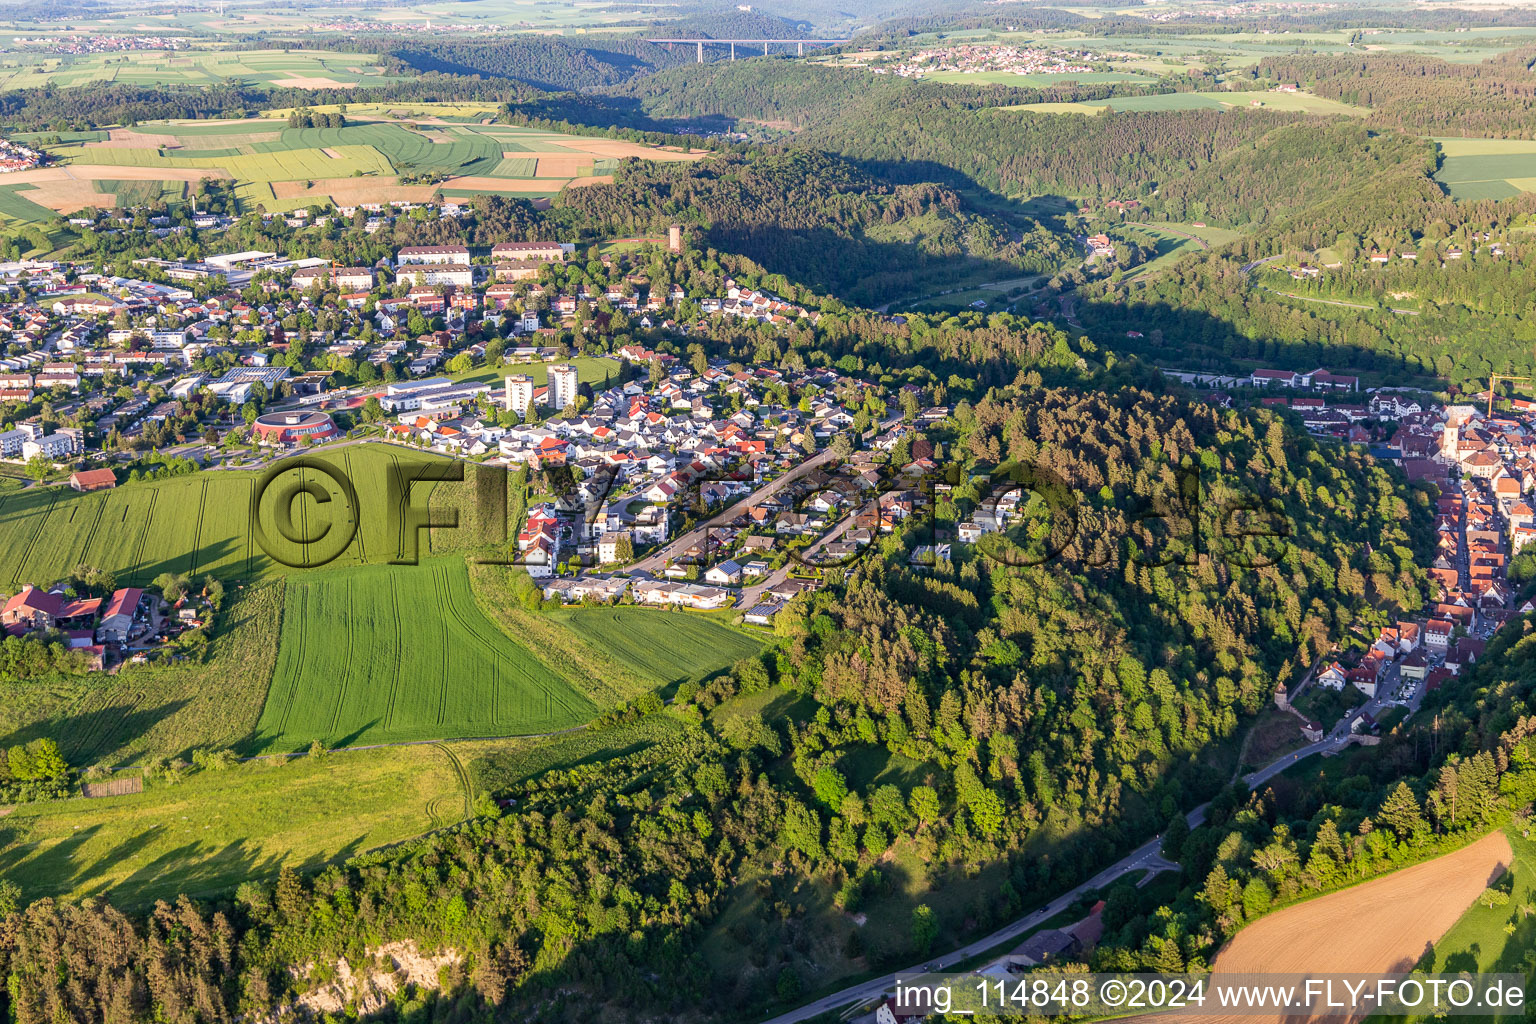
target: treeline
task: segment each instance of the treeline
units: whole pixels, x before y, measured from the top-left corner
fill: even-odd
[[[54,634],[55,638],[41,637],[29,634],[24,636],[8,635],[0,642],[0,682],[11,683],[57,674],[78,675],[88,671],[88,658],[85,652],[69,648],[60,638],[62,634]]]
[[[683,118],[714,115],[790,123],[804,128],[792,145],[835,152],[897,182],[935,181],[954,187],[980,186],[1007,194],[1123,195],[1148,193],[1161,182],[1216,160],[1222,153],[1253,144],[1275,128],[1301,121],[1306,115],[1259,110],[1105,113],[1092,119],[987,108],[1048,98],[1046,90],[973,89],[951,92],[947,86],[887,78],[857,78],[837,69],[814,69],[771,62],[739,62],[712,67],[683,69],[658,75],[626,90],[653,117]],[[1076,92],[1064,89],[1051,98],[1070,98]]]
[[[1485,136],[1536,139],[1536,73],[1531,70],[1536,53],[1527,46],[1474,64],[1410,54],[1376,54],[1360,56],[1287,55],[1262,58],[1252,73],[1271,80],[1296,82],[1317,95],[1373,109],[1368,123],[1428,136]]]
[[[719,156],[703,163],[627,161],[610,185],[567,190],[557,197],[549,221],[608,236],[662,233],[673,221],[700,226],[711,246],[744,255],[772,270],[789,273],[808,286],[866,306],[893,297],[893,285],[903,287],[928,277],[953,279],[957,259],[994,263],[999,272],[1054,271],[1071,257],[1066,241],[1034,222],[1018,238],[966,207],[955,191],[933,184],[891,185],[873,178],[846,161],[811,151],[795,151]]]
[[[547,90],[578,90],[617,84],[696,59],[692,46],[673,47],[649,43],[637,36],[583,37],[578,41],[542,36],[520,36],[481,42],[452,39],[421,39],[402,44],[398,39],[380,40],[380,49],[415,71],[457,75],[481,75],[518,81]]]

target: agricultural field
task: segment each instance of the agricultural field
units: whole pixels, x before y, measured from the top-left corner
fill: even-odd
[[[204,8],[134,9],[131,20],[136,30],[158,34],[181,34],[192,28],[211,35],[243,35],[255,32],[304,32],[413,31],[430,25],[472,27],[508,33],[626,32],[679,16],[665,6],[623,4],[606,0],[585,0],[576,4],[552,0],[449,0],[411,7],[396,6],[373,10],[337,3],[305,6],[238,0]],[[86,12],[73,12],[62,21],[45,16],[20,19],[0,19],[0,26],[43,32],[111,32],[121,30],[123,14],[114,11],[112,16],[92,16]]]
[[[1454,198],[1463,200],[1504,199],[1522,192],[1536,191],[1536,141],[1511,139],[1441,138],[1436,140],[1442,159],[1434,178],[1446,187]]]
[[[318,564],[334,553],[337,566],[391,561],[405,550],[386,513],[389,467],[442,459],[399,446],[369,443],[317,456],[335,475],[297,468],[261,503],[257,520],[270,545],[264,549],[252,527],[250,504],[260,476],[254,472],[230,470],[125,485],[83,495],[63,487],[0,491],[0,589],[14,589],[27,582],[45,586],[64,577],[81,562],[114,571],[122,583],[147,583],[164,571],[244,579],[286,573],[290,563]],[[329,518],[335,510],[338,537],[345,531],[350,538],[340,552],[284,543],[272,517],[277,496],[300,482],[323,486],[330,502],[323,504],[308,496],[298,500],[296,516]],[[418,484],[412,491],[417,502],[448,501],[461,509],[462,530],[444,531],[423,540],[420,553],[456,549],[479,540],[465,505],[452,497],[461,487],[468,494],[470,469],[464,483]],[[354,509],[339,479],[351,479],[358,501]],[[274,561],[269,550],[287,561]]]
[[[1500,876],[1512,860],[1511,844],[1502,832],[1495,832],[1462,849],[1343,890],[1316,898],[1272,913],[1239,932],[1218,955],[1212,965],[1213,975],[1307,973],[1326,963],[1330,972],[1383,974],[1416,962],[1429,944],[1440,941],[1484,889]],[[1287,1019],[1279,1015],[1211,1017],[1220,1024]],[[1341,922],[1370,921],[1369,928],[1343,928]]]
[[[552,617],[583,638],[592,647],[661,685],[701,678],[762,650],[762,642],[757,638],[699,614],[631,607],[579,609],[550,613]]]
[[[1185,92],[1145,96],[1132,96],[1072,102],[1047,102],[1010,106],[998,109],[1029,111],[1039,113],[1076,113],[1094,115],[1108,110],[1119,112],[1153,111],[1258,109],[1301,112],[1322,115],[1364,116],[1369,110],[1301,92],[1295,93],[1262,92],[1240,93]]]
[[[118,83],[141,85],[203,85],[229,83],[298,88],[332,88],[365,85],[381,85],[401,79],[384,74],[375,55],[296,50],[204,51],[141,51],[79,55],[15,52],[0,55],[0,92],[52,85],[57,88]]]
[[[372,566],[292,575],[287,581],[277,665],[257,729],[257,746],[274,752],[302,749],[317,739],[331,747],[440,738],[541,734],[575,728],[596,715],[596,707],[566,679],[481,614],[473,598],[462,559],[438,559],[415,566]]]
[[[177,782],[152,778],[140,794],[22,804],[6,816],[0,837],[0,877],[18,883],[28,898],[108,896],[120,908],[140,907],[181,894],[203,896],[226,892],[247,879],[272,877],[284,866],[309,870],[461,821],[471,806],[468,778],[455,754],[437,744],[329,754],[322,758],[264,758],[217,771],[199,771]]]
[[[181,122],[151,122],[101,132],[64,134],[57,142],[34,136],[58,161],[57,165],[11,174],[4,188],[18,190],[10,209],[0,195],[0,215],[35,220],[85,209],[127,205],[159,185],[161,198],[180,198],[187,183],[207,178],[233,179],[242,209],[281,212],[317,204],[351,205],[395,201],[419,202],[489,193],[528,198],[548,198],[570,184],[606,183],[621,159],[692,160],[703,155],[620,140],[577,136],[514,126],[480,124],[479,105],[441,105],[421,121],[404,117],[412,111],[392,108],[378,120],[362,120],[349,110],[350,123],[340,128],[291,128],[275,117]]]

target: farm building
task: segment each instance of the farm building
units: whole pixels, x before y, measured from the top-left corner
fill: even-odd
[[[70,487],[75,490],[83,493],[114,488],[116,484],[115,474],[109,469],[77,471],[71,474],[68,482]]]
[[[98,629],[98,638],[104,641],[123,642],[128,638],[132,631],[135,615],[143,597],[143,590],[136,588],[125,588],[116,591],[106,605]]]

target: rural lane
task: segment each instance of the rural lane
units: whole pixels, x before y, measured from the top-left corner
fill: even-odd
[[[764,1024],[796,1024],[852,1003],[871,1001],[893,988],[898,974],[907,975],[922,973],[929,969],[944,970],[1023,935],[1066,908],[1079,897],[1092,890],[1099,889],[1125,874],[1140,869],[1163,870],[1166,865],[1160,854],[1161,837],[1157,836],[1137,848],[1087,881],[1062,894],[1043,907],[970,944],[906,970],[892,973],[840,991],[768,1020]],[[1309,745],[1243,777],[1250,789],[1262,784],[1305,758],[1340,746],[1339,741],[1330,737]],[[1207,802],[1189,812],[1186,817],[1191,828],[1203,824],[1208,806]]]
[[[665,567],[667,562],[696,543],[701,543],[707,535],[708,531],[729,523],[759,503],[816,469],[834,459],[833,449],[829,447],[802,462],[786,473],[763,486],[643,559],[627,567],[626,571],[654,572]],[[901,422],[901,416],[892,416],[871,428],[862,436],[867,439]]]

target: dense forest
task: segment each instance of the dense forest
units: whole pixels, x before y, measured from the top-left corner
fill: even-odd
[[[1254,144],[1274,129],[1304,120],[1304,115],[1258,110],[1107,113],[1092,118],[989,109],[1064,95],[1038,90],[951,86],[898,79],[857,78],[845,70],[753,61],[683,69],[650,77],[622,91],[654,118],[728,117],[801,126],[792,145],[839,153],[896,182],[936,181],[956,187],[980,186],[1006,194],[1131,195],[1150,193],[1161,181],[1210,163],[1226,152]]]
[[[1528,834],[1530,805],[1536,797],[1536,721],[1528,713],[1536,690],[1536,644],[1529,618],[1495,635],[1483,660],[1428,697],[1414,721],[1392,731],[1367,752],[1348,756],[1343,771],[1295,771],[1275,778],[1255,794],[1234,786],[1214,802],[1209,820],[1193,832],[1170,828],[1163,850],[1183,867],[1176,897],[1163,905],[1151,904],[1128,887],[1112,890],[1105,912],[1106,934],[1090,965],[1097,970],[1175,970],[1201,967],[1226,937],[1274,905],[1349,885],[1369,876],[1437,855],[1510,820]],[[1431,953],[1423,966],[1430,970],[1451,970],[1444,957]]]
[[[1287,55],[1264,58],[1252,71],[1256,76],[1272,80],[1297,82],[1320,96],[1371,108],[1370,123],[1428,136],[1482,136],[1536,139],[1536,105],[1532,99],[1536,76],[1531,67],[1536,51],[1524,49],[1504,53],[1479,63],[1466,63],[1410,54],[1377,54],[1366,56]]]
[[[466,41],[450,39],[427,39],[401,44],[396,40],[380,40],[381,49],[414,71],[458,75],[475,75],[514,80],[547,90],[577,90],[620,83],[695,59],[692,48],[657,45],[632,36],[582,37],[579,42],[539,36],[488,41]]]
[[[459,952],[442,970],[443,995],[404,989],[382,1008],[386,1018],[460,1020],[535,1011],[543,1021],[587,1020],[602,1012],[679,1018],[761,1011],[837,974],[906,963],[935,943],[984,929],[1088,875],[1093,865],[1155,832],[1179,809],[1214,794],[1230,771],[1239,729],[1283,682],[1358,619],[1418,608],[1423,580],[1414,560],[1428,533],[1427,499],[1350,449],[1317,446],[1268,414],[1231,412],[1127,387],[1112,393],[1045,389],[1024,379],[956,408],[935,439],[968,471],[1014,459],[1055,474],[1079,498],[1080,541],[1059,560],[1020,566],[1003,550],[962,549],[929,572],[907,562],[923,530],[892,538],[851,571],[844,588],[798,599],[780,616],[777,645],[703,684],[683,687],[671,712],[654,700],[619,718],[659,714],[683,723],[677,736],[606,762],[500,782],[494,762],[475,769],[516,806],[447,832],[303,877],[244,883],[231,901],[162,903],[141,920],[96,899],[77,906],[42,900],[8,912],[0,932],[0,968],[12,978],[7,999],[16,1020],[217,1020],[270,1011],[307,986],[332,981],[338,955],[365,969],[372,951],[391,941]],[[1258,553],[1226,540],[1227,501],[1258,498],[1284,542]],[[1199,473],[1199,507],[1159,506],[1178,525],[1160,539],[1140,534],[1129,519]],[[970,471],[935,506],[940,523],[965,515],[985,495]],[[859,931],[845,912],[907,915],[899,927]],[[872,759],[912,766],[891,782],[861,767]],[[480,586],[512,586],[509,569],[480,567]],[[773,716],[750,710],[775,693],[794,710]],[[1023,549],[1042,533],[1033,526],[1017,531]]]
[[[1219,251],[1194,254],[1155,278],[1128,284],[1100,283],[1082,289],[1081,320],[1097,337],[1112,338],[1117,350],[1138,352],[1156,360],[1179,359],[1183,365],[1232,370],[1248,359],[1264,365],[1359,371],[1401,383],[1403,375],[1481,386],[1491,372],[1529,373],[1535,368],[1536,312],[1528,302],[1533,288],[1529,237],[1524,228],[1536,213],[1536,196],[1525,194],[1500,202],[1453,202],[1421,173],[1405,168],[1341,193],[1298,214],[1290,215]],[[1286,270],[1324,248],[1343,265],[1312,278],[1293,279]],[[1260,257],[1289,256],[1274,269],[1241,266]],[[1368,262],[1372,251],[1395,254],[1384,266]],[[1399,259],[1401,252],[1415,252],[1417,260]]]
[[[806,285],[862,305],[872,305],[922,283],[953,278],[961,260],[992,265],[1000,278],[1026,271],[1054,272],[1072,257],[1067,241],[1033,221],[1020,230],[966,210],[966,204],[956,192],[936,184],[889,185],[837,158],[800,150],[790,152],[724,156],[696,164],[626,162],[613,184],[563,191],[556,201],[554,223],[579,224],[583,230],[617,236],[658,233],[676,220],[701,226],[710,245],[747,256],[773,270],[793,274]]]

